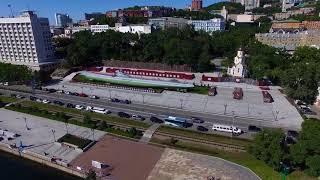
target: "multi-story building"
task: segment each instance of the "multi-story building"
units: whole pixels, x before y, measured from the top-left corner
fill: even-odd
[[[98,33],[105,32],[110,29],[109,25],[91,25],[90,28],[92,33]]]
[[[115,17],[119,18],[126,17],[149,17],[147,18],[154,17],[159,17],[168,16],[171,12],[175,11],[175,9],[167,7],[163,7],[153,6],[151,7],[144,7],[140,9],[122,9],[114,10],[106,12],[106,16],[109,17]]]
[[[293,16],[298,15],[309,15],[314,13],[316,9],[314,8],[316,7],[304,7],[306,8],[301,8],[294,10],[290,10],[285,12],[279,13],[275,13],[274,16],[275,20],[281,20],[288,19]]]
[[[146,24],[140,25],[132,25],[122,26],[122,24],[120,23],[116,23],[116,26],[111,28],[112,30],[121,32],[122,33],[136,33],[140,35],[141,34],[149,34],[151,33],[151,29],[152,29],[150,25],[144,25]]]
[[[268,33],[256,34],[255,36],[258,41],[264,44],[275,47],[276,48],[281,48],[286,50],[287,51],[294,51],[297,47],[302,46],[308,46],[313,47],[320,48],[320,32],[318,31],[314,31],[310,30],[312,31],[306,31],[294,33]]]
[[[51,33],[50,32],[49,22],[47,18],[39,18],[34,12],[30,11],[23,11],[19,17],[0,18],[0,61],[2,62],[29,66],[31,69],[38,70],[41,68],[45,69],[54,66],[57,62],[54,56],[54,49],[52,45]]]
[[[279,21],[277,22],[273,22],[271,28],[270,27],[270,32],[283,33],[294,33],[301,32],[307,30],[309,30],[320,31],[320,21],[305,21],[301,22],[297,21]]]
[[[72,19],[67,14],[55,13],[55,20],[56,26],[61,27],[65,27],[71,24],[72,24]]]
[[[163,17],[159,18],[155,18],[149,19],[148,24],[157,29],[162,29],[162,30],[170,28],[177,28],[181,29],[185,27],[188,23],[188,20],[183,18],[164,17]]]
[[[245,7],[245,10],[252,10],[252,9],[260,7],[260,0],[231,0],[231,2],[238,3],[239,3]]]
[[[188,23],[193,26],[193,28],[197,31],[204,31],[210,33],[211,33],[215,31],[224,31],[225,29],[225,21],[223,19],[219,18],[213,18],[215,19],[205,20],[189,20]]]
[[[203,7],[203,0],[192,0],[191,9],[193,11],[198,11],[202,9]]]
[[[64,32],[64,36],[68,38],[71,38],[73,34],[74,34],[81,31],[89,31],[91,30],[89,26],[75,26],[73,27],[69,27],[65,28]]]

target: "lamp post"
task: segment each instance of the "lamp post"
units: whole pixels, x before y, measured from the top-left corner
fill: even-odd
[[[54,142],[56,142],[55,131],[53,128],[51,131],[53,135],[54,139]]]
[[[229,105],[225,104],[224,105],[224,115],[226,115],[227,106]]]
[[[233,110],[232,112],[232,134],[231,138],[233,138],[234,131],[234,127],[235,115],[233,114],[235,114]]]
[[[26,129],[29,130],[30,130],[30,129],[27,124],[27,120],[26,117],[23,117],[25,124]]]
[[[181,97],[180,102],[180,108],[183,109],[183,99]]]
[[[94,128],[91,128],[93,141],[95,141],[94,136]]]
[[[277,109],[275,117],[275,121],[278,121],[278,117],[279,111]]]

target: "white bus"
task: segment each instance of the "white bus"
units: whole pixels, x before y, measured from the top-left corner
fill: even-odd
[[[242,133],[241,129],[238,128],[234,126],[225,125],[217,124],[213,124],[212,130],[213,129],[215,131],[227,132],[236,134],[240,134]]]
[[[87,106],[86,110],[89,111],[102,114],[109,114],[110,112],[110,111],[103,108],[95,107]]]

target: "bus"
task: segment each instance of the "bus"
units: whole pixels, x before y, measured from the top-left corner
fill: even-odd
[[[186,119],[172,116],[168,116],[168,118],[165,118],[165,125],[169,125],[175,127],[180,127],[184,128],[187,127],[187,121]]]
[[[89,111],[102,114],[107,114],[112,113],[110,111],[103,108],[95,107],[87,106],[86,110]]]

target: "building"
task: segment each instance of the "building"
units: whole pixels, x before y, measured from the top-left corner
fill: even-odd
[[[115,27],[110,28],[115,31],[117,31],[123,33],[136,33],[140,35],[141,34],[150,34],[151,32],[151,26],[149,25],[130,25],[124,26],[120,23],[116,23]]]
[[[64,36],[68,38],[71,38],[73,34],[74,34],[81,31],[87,31],[91,30],[89,26],[75,26],[73,27],[69,27],[65,28],[64,32]]]
[[[185,27],[188,23],[188,20],[183,18],[164,17],[159,18],[150,18],[147,23],[156,29],[162,29],[162,30],[170,28],[176,28],[181,29]]]
[[[110,29],[109,25],[91,25],[90,28],[91,32],[94,33],[98,33],[105,32]]]
[[[139,9],[121,9],[109,11],[106,14],[107,17],[121,18],[124,17],[145,17],[149,18],[154,17],[162,17],[167,16],[174,11],[176,10],[174,9],[169,7],[153,6],[145,6],[147,7],[142,7]]]
[[[227,19],[230,20],[234,21],[238,23],[252,23],[261,17],[266,16],[266,15],[249,14],[228,14]]]
[[[203,0],[192,0],[191,9],[193,11],[198,11],[202,9],[203,7]]]
[[[23,11],[19,17],[0,18],[0,61],[2,62],[15,64],[20,65],[25,65],[35,70],[44,69],[54,66],[57,62],[54,56],[54,49],[52,45],[52,36],[50,31],[49,22],[47,18],[39,18],[34,12],[30,11]]]
[[[89,21],[93,19],[97,19],[101,18],[105,16],[105,14],[99,12],[96,12],[92,13],[85,13],[85,20]]]
[[[271,27],[270,30],[271,33],[295,33],[305,31],[305,30],[320,31],[320,21],[305,21],[301,22],[297,21],[279,21],[277,22],[273,22]]]
[[[205,20],[189,20],[188,23],[194,27],[195,31],[204,31],[210,33],[214,32],[215,31],[224,31],[225,29],[225,21],[223,19],[219,18],[213,18],[215,19]]]
[[[309,30],[311,31],[305,31],[293,33],[268,33],[256,34],[255,36],[258,41],[264,44],[277,48],[281,48],[285,50],[290,52],[294,51],[297,47],[302,46],[307,46],[311,47],[320,48],[320,33],[319,31],[315,31]]]
[[[275,13],[274,16],[275,20],[281,20],[288,19],[293,16],[300,15],[311,15],[315,12],[315,8],[313,7],[304,7],[306,8],[301,8],[294,10],[290,10],[285,12],[279,13]]]
[[[252,9],[260,7],[260,0],[231,0],[231,2],[235,3],[239,3],[243,6],[244,6],[246,11],[248,10],[252,10]]]
[[[245,66],[245,61],[244,50],[243,52],[240,48],[237,53],[237,55],[234,59],[234,65],[230,68],[228,68],[227,73],[229,75],[235,77],[243,78],[246,77],[247,73],[246,64]]]
[[[67,14],[55,13],[55,22],[57,27],[65,27],[71,24],[72,24],[72,19]]]

